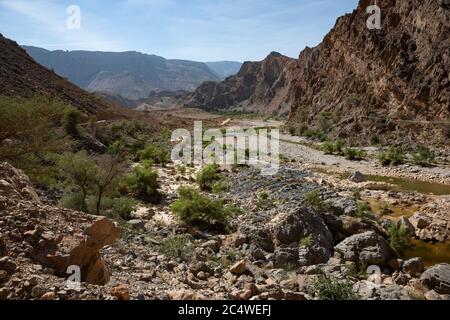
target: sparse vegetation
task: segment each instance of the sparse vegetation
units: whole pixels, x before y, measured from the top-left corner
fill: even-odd
[[[71,142],[64,135],[61,128],[64,113],[68,106],[57,100],[53,100],[45,96],[37,96],[29,99],[15,98],[0,96],[0,161],[7,161],[19,168],[24,170],[31,176],[53,165],[54,163],[48,163],[49,156],[53,154],[63,152],[69,148]]]
[[[167,237],[163,240],[159,246],[159,251],[163,254],[171,258],[175,259],[179,261],[189,261],[193,254],[195,249],[195,245],[194,240],[192,236],[188,234],[184,234],[180,235],[172,234]]]
[[[304,203],[308,206],[309,206],[318,210],[325,210],[329,207],[328,206],[322,197],[322,196],[319,190],[315,190],[305,194]]]
[[[365,151],[361,149],[351,148],[345,148],[343,153],[344,157],[348,160],[357,161],[359,161],[363,160],[366,156],[367,155]]]
[[[78,193],[73,194],[71,198],[65,198],[66,203],[64,207],[69,207],[80,211],[87,212],[86,198],[90,189],[91,189],[98,170],[96,162],[88,156],[87,151],[81,151],[75,154],[71,153],[66,153],[62,155],[58,163],[58,167],[60,170],[62,176],[66,178],[67,184],[74,185],[78,189]],[[74,198],[75,194],[77,195],[77,201],[75,202]],[[74,205],[78,202],[78,206]]]
[[[143,161],[139,166],[135,167],[133,173],[125,179],[125,184],[124,189],[143,201],[147,201],[153,203],[159,202],[160,198],[159,187],[158,174],[152,167],[152,163],[149,161]]]
[[[399,225],[395,223],[391,223],[390,227],[388,228],[389,242],[390,247],[400,256],[403,256],[406,250],[411,247],[411,238],[403,224]]]
[[[367,203],[362,201],[359,201],[357,204],[356,216],[361,218],[365,216],[367,213],[371,211],[371,209]]]
[[[169,153],[166,147],[161,146],[156,144],[147,144],[144,149],[138,152],[138,154],[141,160],[149,160],[156,164],[165,165],[169,162]]]
[[[137,203],[134,199],[127,197],[122,197],[114,199],[112,207],[113,211],[114,214],[119,217],[123,220],[130,220],[131,218],[131,214],[135,209],[137,205]]]
[[[325,153],[326,154],[331,154],[342,155],[344,144],[342,140],[339,139],[334,142],[328,141],[327,141],[323,143],[321,148]]]
[[[435,159],[435,154],[429,149],[425,147],[420,147],[412,154],[413,160],[415,164],[422,166],[428,166],[432,165]]]
[[[79,138],[80,134],[78,126],[80,120],[81,114],[78,110],[73,108],[68,108],[70,109],[67,109],[64,115],[64,127],[66,134],[74,138]]]
[[[310,247],[313,243],[313,239],[312,235],[307,235],[309,236],[306,236],[300,240],[299,245],[299,246]]]
[[[390,208],[388,203],[385,202],[381,204],[379,208],[379,213],[383,216],[384,216],[388,215],[392,213],[392,210]]]
[[[220,174],[219,175],[218,166],[215,164],[211,164],[201,168],[203,169],[198,172],[196,179],[196,181],[202,191],[211,191],[214,184],[221,180],[222,178]]]
[[[404,163],[405,155],[402,149],[398,147],[391,147],[386,151],[382,152],[378,155],[378,159],[380,163],[384,166],[396,166]]]
[[[321,300],[356,300],[358,297],[353,291],[351,283],[343,282],[326,275],[321,275],[314,284],[313,290],[316,296]]]
[[[214,200],[205,195],[201,194],[199,190],[191,187],[180,187],[178,190],[178,200],[171,205],[171,209],[174,214],[178,216],[181,221],[190,225],[200,225],[207,224],[211,225],[216,224],[226,224],[229,217],[237,211],[234,208],[226,206],[222,200]]]

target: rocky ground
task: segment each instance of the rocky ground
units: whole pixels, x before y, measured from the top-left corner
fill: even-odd
[[[358,214],[357,200],[352,192],[351,185],[333,185],[332,177],[309,171],[296,164],[283,165],[278,174],[269,179],[260,175],[259,170],[243,167],[234,172],[223,172],[229,189],[220,195],[228,202],[241,208],[242,213],[232,218],[228,230],[201,230],[184,227],[171,213],[168,206],[176,197],[176,188],[181,185],[192,185],[197,168],[188,168],[183,174],[172,165],[159,169],[164,201],[159,206],[140,206],[133,215],[133,219],[120,225],[107,219],[43,204],[23,174],[6,163],[0,166],[0,299],[253,299],[285,299],[296,300],[321,299],[316,287],[318,278],[325,274],[351,286],[359,299],[450,299],[450,268],[449,261],[426,268],[422,257],[401,260],[390,248],[386,229],[392,216],[381,217],[375,213]],[[445,242],[448,238],[448,222],[444,216],[449,204],[446,199],[429,199],[425,196],[368,190],[363,190],[362,196],[376,196],[405,201],[417,208],[417,213],[409,220],[407,216],[395,219],[410,229],[412,235],[429,240]],[[78,288],[66,280],[68,266],[79,265],[83,282]],[[312,206],[305,198],[305,194],[317,189],[323,202]],[[167,239],[184,239],[181,245]],[[167,250],[168,242],[172,250]]]

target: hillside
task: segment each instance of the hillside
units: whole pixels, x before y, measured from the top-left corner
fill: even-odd
[[[442,133],[438,124],[450,116],[450,36],[450,11],[446,1],[424,0],[401,1],[389,0],[378,1],[383,17],[381,30],[369,30],[366,26],[367,15],[366,8],[373,2],[362,0],[354,12],[338,19],[337,23],[320,45],[313,49],[307,48],[300,55],[298,62],[299,71],[296,82],[290,92],[294,101],[290,122],[299,129],[306,122],[308,126],[316,126],[321,116],[335,113],[335,122],[330,124],[333,133],[342,137],[358,135],[358,139],[380,133],[394,140],[398,136],[411,142],[420,136],[427,136],[434,141],[438,141],[436,133]]]
[[[237,75],[228,78],[222,82],[205,82],[193,93],[187,97],[182,103],[186,106],[193,107],[201,107],[207,110],[220,110],[243,109],[267,114],[278,113],[287,113],[289,109],[290,103],[287,93],[291,83],[294,79],[295,59],[289,58],[273,51],[266,59],[260,62],[245,62],[241,68]]]
[[[50,51],[40,48],[24,46],[28,53],[41,64],[54,70],[60,75],[67,78],[75,84],[90,91],[101,91],[120,95],[125,98],[135,100],[147,97],[152,90],[168,90],[172,91],[183,90],[192,91],[202,82],[211,80],[216,81],[220,80],[219,76],[208,68],[205,63],[183,60],[168,60],[155,55],[149,55],[136,52],[101,52],[79,51]]]
[[[35,62],[17,43],[4,37],[0,33],[0,95],[11,96],[28,97],[45,94],[62,100],[86,113],[96,114],[98,118],[121,116],[121,111],[98,97],[88,93],[67,81],[53,72]]]

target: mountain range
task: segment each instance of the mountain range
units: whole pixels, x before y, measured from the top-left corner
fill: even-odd
[[[154,55],[150,55],[132,51],[128,52],[103,52],[81,51],[51,51],[37,47],[23,46],[30,56],[43,65],[82,88],[92,92],[106,92],[112,95],[119,95],[124,98],[134,100],[147,98],[151,91],[158,91],[163,90],[174,91],[181,90],[192,91],[205,81],[219,81],[239,70],[240,62],[218,62],[206,63],[184,60],[167,59]]]

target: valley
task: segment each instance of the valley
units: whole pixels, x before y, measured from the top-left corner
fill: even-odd
[[[119,52],[50,50],[22,45],[0,34],[0,300],[296,300],[450,300],[450,12],[447,0],[376,1],[383,14],[383,29],[373,30],[366,28],[366,8],[370,1],[360,0],[355,10],[337,19],[336,24],[317,46],[304,48],[296,58],[273,51],[261,61],[234,62],[230,61],[202,62],[166,58],[134,51]],[[179,312],[211,314],[211,308],[189,309],[188,305]],[[250,137],[241,132],[253,129]]]

